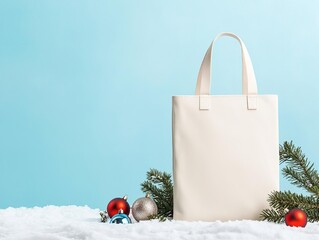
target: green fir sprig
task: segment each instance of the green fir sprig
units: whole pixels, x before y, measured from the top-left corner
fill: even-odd
[[[308,217],[308,221],[313,222],[319,221],[319,176],[318,171],[314,168],[314,164],[310,162],[302,151],[300,147],[296,147],[292,142],[284,142],[280,147],[279,156],[280,154],[280,164],[285,164],[285,166],[282,170],[283,176],[292,184],[305,190],[307,195],[293,193],[289,191],[275,191],[270,194],[268,200],[271,209],[264,209],[261,214],[261,219],[278,223],[284,221],[285,214],[290,210],[294,208],[299,208],[305,211]]]
[[[173,187],[172,178],[171,174],[164,172],[159,171],[155,169],[150,169],[147,173],[147,180],[141,184],[141,190],[145,193],[150,195],[157,205],[158,209],[158,214],[150,216],[150,219],[159,219],[160,221],[164,221],[169,218],[173,218]]]

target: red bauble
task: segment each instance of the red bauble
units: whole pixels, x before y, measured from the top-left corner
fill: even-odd
[[[302,210],[298,208],[295,208],[291,210],[285,215],[285,222],[287,226],[294,227],[305,227],[307,223],[307,214]]]
[[[122,198],[115,198],[110,201],[107,206],[107,208],[106,210],[109,216],[109,217],[113,217],[114,215],[118,214],[121,209],[123,210],[123,214],[124,213],[127,215],[129,215],[130,211],[130,207],[127,201],[127,197],[125,196]]]

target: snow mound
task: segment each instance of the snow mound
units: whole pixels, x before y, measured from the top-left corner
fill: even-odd
[[[297,228],[287,227],[286,225],[255,221],[203,222],[168,221],[164,222],[152,221],[148,221],[126,225],[102,223],[99,217],[99,209],[92,209],[86,206],[82,207],[76,206],[47,206],[42,208],[38,207],[30,208],[9,208],[0,210],[0,240],[61,240],[74,239],[72,240],[133,239],[139,240],[148,239],[154,240],[161,239],[192,239],[196,240],[203,239],[230,240],[234,239],[253,240],[257,239],[278,240],[314,240],[319,239],[319,223],[308,223],[305,228]]]

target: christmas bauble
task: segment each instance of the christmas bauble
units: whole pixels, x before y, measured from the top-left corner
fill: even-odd
[[[131,223],[131,219],[127,216],[129,215],[124,214],[122,210],[120,210],[118,214],[114,215],[110,220],[109,223],[114,224],[127,224]]]
[[[307,223],[307,214],[302,210],[298,208],[295,208],[291,210],[285,215],[285,222],[287,226],[296,227],[305,227]]]
[[[140,198],[135,201],[132,206],[132,214],[136,221],[147,220],[152,215],[156,215],[158,211],[158,209],[156,203],[147,195],[146,197]]]
[[[122,197],[124,198],[115,198],[110,201],[107,206],[107,210],[106,210],[110,218],[111,218],[115,215],[118,214],[121,209],[122,209],[124,214],[129,215],[130,211],[130,207],[127,201],[127,196]]]

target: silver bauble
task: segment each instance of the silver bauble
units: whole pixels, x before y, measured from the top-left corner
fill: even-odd
[[[132,207],[132,214],[136,221],[148,220],[151,215],[155,215],[158,213],[158,209],[156,203],[147,195],[148,196],[137,199],[133,204]]]

